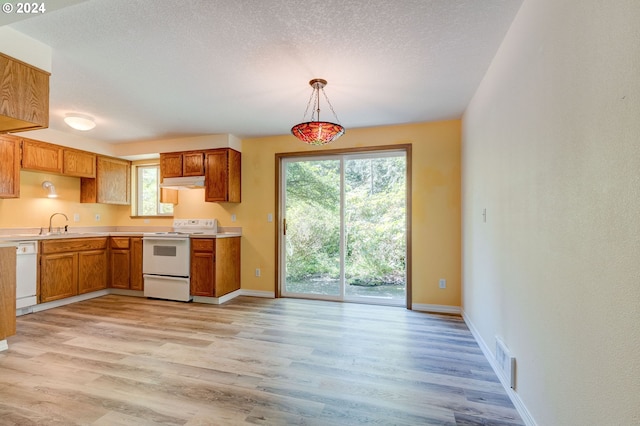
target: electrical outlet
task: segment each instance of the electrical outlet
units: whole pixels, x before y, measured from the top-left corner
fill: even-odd
[[[260,277],[261,276],[261,272],[260,268],[256,268],[255,272],[255,276],[258,277]]]
[[[231,217],[231,222],[236,222],[236,214],[232,214]]]
[[[445,289],[446,287],[446,279],[440,279],[439,282],[439,288],[441,289]]]
[[[271,213],[270,212],[267,216],[267,221],[269,222],[273,222],[273,214]]]
[[[74,222],[79,222],[80,220],[80,214],[78,213],[74,213],[73,218]]]
[[[101,219],[101,218],[100,214],[95,214],[95,221],[100,221]]]

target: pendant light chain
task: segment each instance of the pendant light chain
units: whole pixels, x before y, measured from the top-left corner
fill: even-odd
[[[329,100],[329,99],[324,90],[324,88],[321,89],[326,101],[330,108],[330,109],[338,124],[340,124],[340,121],[332,105]],[[319,117],[318,118],[319,120]]]
[[[309,100],[303,116],[303,121],[306,120],[307,114],[311,105],[311,103],[314,98],[315,89],[314,89],[311,94],[309,98]],[[313,122],[313,112],[310,118]],[[314,110],[315,108],[315,100],[314,102]]]

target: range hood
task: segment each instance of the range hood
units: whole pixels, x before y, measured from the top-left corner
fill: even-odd
[[[205,176],[189,176],[187,177],[182,177],[164,178],[160,186],[161,188],[182,190],[189,189],[204,188]]]

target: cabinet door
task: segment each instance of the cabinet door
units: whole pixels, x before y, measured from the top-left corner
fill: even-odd
[[[187,152],[182,154],[182,166],[183,164],[182,176],[204,176],[204,152]]]
[[[96,178],[96,155],[92,153],[78,150],[66,149],[63,149],[63,174],[70,176],[90,178]]]
[[[107,250],[95,250],[93,251],[83,251],[78,253],[78,292],[81,294],[99,290],[107,288]]]
[[[143,279],[143,270],[142,266],[143,250],[142,238],[138,237],[132,237],[130,240],[130,289],[140,291],[144,290]]]
[[[183,158],[181,153],[160,153],[160,172],[161,180],[166,177],[182,177],[183,167],[182,162]]]
[[[96,179],[84,178],[81,179],[81,190],[80,199],[81,203],[97,203],[126,205],[130,205],[130,171],[131,163],[128,161],[109,157],[97,156],[96,165]]]
[[[241,202],[241,158],[240,153],[234,150],[225,148],[216,150],[207,151],[205,159],[205,201],[210,202]]]
[[[214,249],[215,239],[192,239],[191,244],[191,294],[195,296],[205,296],[212,297],[214,294],[215,280],[215,254]]]
[[[130,287],[130,250],[111,250],[111,282],[110,287],[114,288],[129,289]]]
[[[241,153],[232,149],[227,149],[228,161],[228,202],[241,203]]]
[[[226,150],[215,150],[207,152],[206,157],[205,193],[205,201],[210,202],[223,202],[228,200],[228,160]]]
[[[42,255],[40,261],[40,302],[42,303],[78,295],[78,257],[77,253],[61,253],[59,254]]]
[[[49,73],[4,55],[0,54],[0,132],[4,132],[35,129],[48,127],[49,119]]]
[[[16,288],[15,284],[16,280],[16,251],[15,247],[0,247],[0,271],[3,271],[0,275],[0,340],[4,340],[7,337],[16,334]]]
[[[19,139],[12,136],[8,136],[0,135],[0,198],[18,198],[20,191],[20,171],[19,167],[20,161]]]
[[[43,142],[27,139],[22,139],[22,168],[25,169],[49,172],[60,174],[63,172],[63,148],[60,146]]]
[[[98,182],[97,197],[99,203],[114,204],[121,204],[126,205],[130,204],[130,161],[104,157],[98,157],[96,177]]]
[[[215,287],[214,296],[219,297],[236,290],[240,289],[241,284],[240,279],[240,265],[241,237],[233,237],[231,238],[222,238],[216,239],[216,256]]]

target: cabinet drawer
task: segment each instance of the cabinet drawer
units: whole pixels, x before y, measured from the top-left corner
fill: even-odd
[[[194,238],[192,239],[191,240],[191,244],[194,251],[204,251],[213,252],[214,250],[214,246],[215,240],[213,239],[206,239]]]
[[[130,240],[129,237],[111,237],[111,244],[110,244],[112,249],[129,249],[129,244]]]
[[[107,237],[100,237],[96,238],[66,238],[55,240],[41,241],[41,254],[61,253],[66,252],[90,250],[98,250],[107,248]]]

